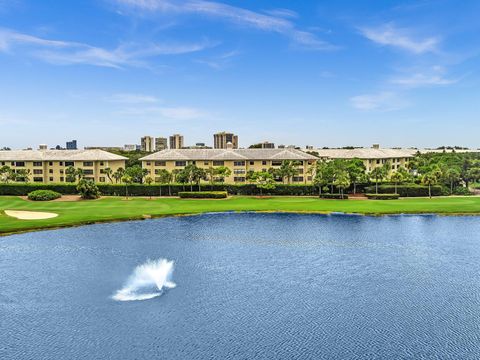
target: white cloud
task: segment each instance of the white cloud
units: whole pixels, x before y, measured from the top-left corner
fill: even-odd
[[[351,105],[355,108],[359,110],[366,111],[392,111],[399,110],[407,106],[408,106],[408,102],[397,94],[393,92],[386,91],[373,94],[364,94],[356,96],[350,98]]]
[[[159,99],[153,96],[141,94],[125,93],[119,93],[110,96],[105,99],[109,102],[127,104],[142,104],[155,103],[159,102]]]
[[[444,86],[453,84],[458,82],[460,79],[449,79],[444,77],[445,69],[439,66],[435,66],[422,72],[414,72],[405,76],[401,76],[397,77],[391,79],[391,83],[411,88],[423,87],[434,86]]]
[[[80,64],[86,64],[98,66],[117,68],[121,68],[125,66],[145,66],[146,59],[164,55],[174,55],[198,52],[216,45],[206,40],[189,44],[167,43],[160,44],[156,43],[140,44],[124,44],[112,49],[106,49],[81,43],[46,39],[6,29],[0,29],[0,51],[10,53],[16,48],[28,47],[28,55],[36,57],[50,63],[63,65]]]
[[[282,9],[280,15],[277,9],[277,14],[264,14],[246,9],[230,5],[212,1],[198,0],[189,0],[180,2],[172,0],[111,0],[119,4],[151,12],[186,13],[204,15],[232,22],[237,24],[254,28],[265,31],[274,32],[281,34],[288,37],[298,44],[311,49],[322,50],[331,50],[336,48],[327,42],[320,39],[313,33],[297,29],[294,23],[286,17],[287,11],[290,18],[294,13],[288,10]]]
[[[399,48],[416,54],[420,54],[432,52],[436,52],[441,39],[436,37],[416,38],[412,35],[412,31],[408,30],[409,29],[397,28],[391,24],[386,24],[376,28],[361,28],[360,30],[363,36],[376,43],[381,45]]]

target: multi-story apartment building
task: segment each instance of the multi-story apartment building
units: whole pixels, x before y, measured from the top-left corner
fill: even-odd
[[[184,146],[184,138],[182,135],[178,134],[175,134],[169,137],[170,149],[182,149]]]
[[[30,181],[40,183],[61,183],[66,182],[66,175],[65,171],[68,167],[72,166],[77,169],[82,169],[86,179],[92,180],[96,182],[111,182],[104,172],[105,168],[110,168],[114,172],[120,167],[125,168],[125,162],[128,158],[99,150],[12,150],[10,151],[0,151],[0,166],[8,166],[14,171],[21,169],[29,170],[30,174]]]
[[[271,142],[265,141],[263,142],[251,145],[249,148],[256,148],[269,149],[273,149],[275,148],[275,144]]]
[[[357,158],[362,160],[365,166],[367,172],[371,172],[374,168],[382,166],[386,163],[389,163],[391,168],[390,171],[394,171],[402,167],[407,168],[409,160],[415,156],[416,150],[408,149],[393,149],[381,148],[377,145],[375,145],[371,148],[338,149],[323,149],[307,150],[321,158],[329,160],[330,159],[352,159]]]
[[[284,160],[292,160],[298,162],[298,175],[292,179],[293,183],[298,184],[309,183],[312,179],[308,171],[317,159],[316,157],[301,151],[294,149],[186,149],[175,150],[171,149],[155,153],[142,158],[142,167],[148,170],[150,175],[154,180],[159,181],[154,177],[160,170],[164,169],[170,172],[176,169],[182,169],[189,164],[194,164],[198,167],[206,169],[213,167],[225,166],[231,169],[231,175],[224,180],[228,183],[242,183],[246,182],[246,174],[250,171],[268,171],[269,168],[279,168]]]
[[[155,150],[155,141],[153,137],[149,136],[145,136],[141,138],[141,150],[147,152],[154,152]]]
[[[233,148],[234,149],[238,149],[238,136],[232,133],[222,132],[214,134],[214,149],[227,149],[227,144],[231,143]]]
[[[168,149],[168,139],[164,137],[158,137],[156,138],[155,139],[155,150],[158,151]]]
[[[72,141],[67,141],[66,144],[66,149],[69,150],[77,150],[77,140],[70,140]]]

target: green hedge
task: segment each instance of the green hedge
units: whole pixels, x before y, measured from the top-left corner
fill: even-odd
[[[413,184],[407,185],[398,185],[396,193],[401,197],[429,197],[429,191],[428,186],[425,186]],[[378,185],[378,194],[391,194],[395,193],[395,185]],[[442,187],[438,185],[431,187],[432,196],[438,196],[443,195]],[[369,194],[376,194],[375,186],[370,186],[365,188],[365,192]]]
[[[325,199],[341,199],[345,200],[348,199],[348,195],[346,194],[343,195],[343,199],[341,194],[335,194],[325,193],[320,195],[320,198]]]
[[[76,184],[52,184],[30,183],[22,184],[14,183],[12,184],[0,184],[0,195],[10,195],[27,196],[31,192],[37,190],[49,190],[54,191],[63,195],[73,195],[78,194],[76,188]]]
[[[65,195],[73,195],[78,194],[75,184],[53,184],[29,183],[25,184],[12,183],[8,184],[0,184],[0,195],[26,195],[30,192],[36,190],[52,190]],[[136,184],[128,185],[128,192],[129,196],[170,196],[178,196],[179,192],[191,191],[191,188],[189,184],[156,185]],[[260,195],[260,190],[253,184],[201,184],[200,191],[226,191],[231,195]],[[282,195],[299,196],[318,195],[318,188],[312,185],[290,185],[278,184],[274,190],[263,190],[263,195]],[[125,196],[125,185],[119,184],[97,184],[98,188],[101,194],[105,196]],[[194,185],[192,191],[199,191],[198,186]]]
[[[201,199],[222,199],[227,198],[227,192],[225,191],[203,191],[199,192],[179,192],[179,194],[178,194],[180,198]]]
[[[36,190],[29,193],[28,194],[28,199],[34,201],[48,201],[60,198],[62,196],[60,193],[50,190]]]
[[[399,194],[395,194],[391,193],[393,194],[366,194],[366,196],[368,199],[375,200],[395,200],[399,199],[400,195]]]

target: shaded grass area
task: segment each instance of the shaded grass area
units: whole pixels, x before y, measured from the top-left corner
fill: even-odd
[[[337,212],[379,215],[384,214],[415,213],[464,214],[480,214],[480,197],[472,197],[414,198],[395,200],[327,200],[310,197],[276,197],[262,198],[242,196],[236,196],[221,200],[211,200],[168,198],[135,198],[127,200],[117,197],[108,197],[92,201],[56,202],[33,202],[24,200],[18,197],[4,196],[0,198],[0,234],[19,232],[47,228],[61,227],[99,222],[141,219],[147,217],[156,217],[172,215],[193,214],[208,212],[243,211],[300,212],[322,213]],[[53,212],[60,215],[56,218],[41,220],[20,220],[5,215],[4,210],[20,210]]]

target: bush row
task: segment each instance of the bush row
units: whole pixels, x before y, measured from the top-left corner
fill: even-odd
[[[60,193],[50,190],[35,190],[29,193],[28,194],[28,199],[34,201],[48,201],[60,198],[62,196]]]
[[[133,184],[128,186],[128,192],[129,196],[178,196],[178,192],[191,191],[225,191],[231,195],[260,195],[260,190],[253,184],[201,184],[200,189],[196,185],[192,188],[187,184],[157,185]],[[26,195],[35,190],[51,190],[64,195],[70,195],[77,194],[76,184],[43,184],[29,183],[23,184],[13,183],[11,184],[0,184],[0,195]],[[276,188],[271,190],[263,190],[263,195],[317,196],[319,192],[318,187],[311,185],[291,185],[277,184]],[[413,185],[397,185],[397,193],[402,197],[428,196],[428,186]],[[116,184],[97,184],[99,190],[102,195],[111,196],[125,196],[126,192],[126,185]],[[395,187],[392,185],[379,185],[379,193],[394,193]],[[437,196],[442,194],[442,186],[432,186],[432,195]],[[375,193],[375,186],[370,186],[365,188],[366,193]],[[333,189],[333,194],[338,190]]]
[[[253,184],[235,185],[237,184],[201,184],[200,189],[196,185],[192,188],[187,184],[157,185],[133,184],[128,186],[128,196],[178,196],[179,192],[192,191],[224,191],[232,195],[260,195],[260,190]],[[0,184],[0,195],[26,195],[32,191],[37,190],[51,190],[66,195],[78,194],[75,184],[31,184],[33,183],[21,184],[16,183],[14,184]],[[263,195],[291,195],[295,196],[318,195],[318,188],[312,185],[287,185],[279,184],[274,190],[263,190]],[[97,184],[99,190],[102,195],[109,196],[125,196],[126,192],[126,185],[116,184]]]
[[[179,192],[179,194],[178,194],[180,198],[203,199],[220,199],[227,198],[227,192],[225,191],[203,191],[199,192]]]
[[[398,185],[396,193],[401,197],[425,197],[429,196],[429,190],[428,186],[424,186],[412,184],[408,185]],[[378,185],[378,194],[391,194],[395,193],[395,185]],[[441,186],[436,186],[431,187],[432,196],[439,196],[443,194]],[[366,193],[371,194],[376,194],[375,186],[370,186],[365,189]]]
[[[400,194],[396,194],[392,193],[393,194],[366,194],[366,196],[368,199],[375,200],[394,200],[399,199]]]

